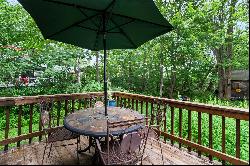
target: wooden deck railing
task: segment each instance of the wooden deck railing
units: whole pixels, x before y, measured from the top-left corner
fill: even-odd
[[[40,117],[40,110],[39,103],[46,98],[53,102],[53,108],[51,113],[53,121],[49,123],[52,127],[52,130],[57,127],[61,127],[63,124],[63,120],[66,115],[70,112],[81,109],[90,107],[94,104],[95,100],[100,100],[104,94],[101,92],[91,92],[93,93],[67,94],[47,95],[35,96],[13,97],[4,97],[0,98],[0,112],[5,110],[5,125],[4,138],[2,141],[0,137],[0,150],[3,145],[6,152],[9,148],[9,144],[17,143],[16,144],[17,147],[20,147],[20,143],[28,139],[29,145],[34,137],[38,137],[38,140],[41,141],[42,137],[45,133],[42,129],[40,118],[36,117],[34,118],[34,113],[39,114]],[[29,116],[29,123],[28,132],[24,130],[24,126],[22,124],[23,119],[21,118],[24,116]],[[15,116],[17,116],[13,118],[18,120],[14,125],[15,121],[11,122],[15,127],[10,128],[10,123],[11,117],[10,118],[11,113]],[[17,134],[11,136],[10,137],[10,133],[14,133],[13,132]],[[35,123],[35,118],[37,119]],[[33,129],[36,128],[36,130]]]
[[[215,157],[221,160],[224,165],[226,161],[232,164],[249,164],[249,161],[247,161],[240,159],[240,121],[249,121],[249,111],[245,109],[231,108],[191,102],[186,101],[182,101],[164,98],[127,93],[115,92],[114,95],[117,101],[117,105],[124,107],[128,107],[145,114],[146,117],[150,117],[154,114],[155,110],[154,105],[160,102],[168,107],[164,111],[164,122],[162,127],[161,125],[161,133],[165,140],[168,138],[173,146],[176,141],[181,149],[182,144],[186,145],[189,151],[197,150],[199,157],[202,154],[208,154],[211,161],[212,161],[214,156]],[[231,118],[235,119],[236,127],[236,134],[235,136],[236,140],[235,147],[236,155],[234,156],[227,154],[226,149],[226,130],[225,119],[227,118]],[[214,137],[213,132],[213,117],[216,116],[216,118],[221,117],[222,121],[221,128],[221,151],[213,149],[213,141]],[[208,114],[209,142],[208,147],[202,144],[202,114]],[[196,112],[198,117],[198,139],[196,143],[192,139],[192,112]],[[187,138],[182,137],[183,125],[183,115],[184,111],[187,111],[187,125],[188,131]],[[174,125],[178,122],[178,136],[174,132]],[[170,132],[168,132],[167,127],[167,121],[170,120]],[[178,111],[179,117],[175,117],[175,112]],[[167,111],[171,112],[168,120]],[[228,139],[233,140],[233,137]],[[248,124],[248,130],[249,128],[249,122]]]
[[[249,121],[249,112],[245,109],[231,108],[184,101],[175,100],[135,94],[119,92],[113,92],[113,96],[117,102],[117,106],[127,107],[138,111],[148,117],[154,116],[154,106],[159,101],[167,107],[164,110],[164,122],[162,127],[161,125],[161,130],[162,136],[165,141],[169,140],[173,146],[177,142],[180,148],[184,146],[188,147],[188,151],[197,151],[199,156],[205,154],[209,155],[209,159],[212,161],[214,156],[215,157],[221,160],[224,165],[227,162],[234,164],[249,164],[249,161],[247,161],[240,159],[240,125],[241,121]],[[42,132],[41,122],[35,118],[34,114],[39,114],[39,104],[42,99],[49,98],[53,100],[53,109],[52,116],[54,117],[51,123],[54,128],[62,126],[64,117],[69,113],[81,109],[93,106],[95,99],[100,100],[103,96],[103,92],[94,92],[92,93],[68,94],[48,95],[38,96],[16,97],[0,98],[0,113],[2,108],[5,113],[5,122],[4,137],[0,142],[0,150],[2,145],[4,151],[9,150],[9,145],[20,147],[20,144],[26,141],[29,143],[33,142],[35,137],[40,141],[42,140],[43,130]],[[235,133],[236,131],[235,140],[236,140],[235,147],[235,156],[229,155],[226,150],[226,127],[225,118],[231,118],[235,119],[236,126]],[[213,147],[213,116],[217,116],[221,117],[221,151],[215,150]],[[202,114],[208,114],[208,118],[209,124],[208,123],[209,132],[208,136],[209,144],[207,146],[202,143]],[[192,138],[192,117],[196,111],[198,122],[198,138],[196,142]],[[185,123],[183,120],[183,115],[187,110],[187,138],[184,138],[183,131],[183,126]],[[22,124],[22,116],[29,116],[29,126],[26,130]],[[15,123],[14,127],[10,128],[10,120],[12,115],[16,116],[17,122],[11,121],[11,126]],[[178,135],[175,134],[175,125],[178,124]],[[177,110],[179,117],[174,117]],[[16,135],[9,136],[15,131]],[[168,112],[171,115],[168,117]],[[167,125],[169,122],[170,126]]]

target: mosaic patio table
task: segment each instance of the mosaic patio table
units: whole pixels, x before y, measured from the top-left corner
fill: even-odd
[[[135,111],[127,108],[115,107],[108,107],[107,112],[108,114],[106,118],[105,114],[104,107],[98,107],[94,108],[89,108],[84,110],[80,110],[69,115],[64,119],[64,127],[71,131],[81,135],[89,136],[89,146],[85,149],[80,151],[79,153],[85,151],[87,151],[92,145],[93,147],[92,137],[98,138],[107,136],[107,118],[108,118],[110,122],[126,121],[127,120],[142,119],[143,117],[144,116]],[[112,128],[109,132],[114,136],[120,136],[123,134],[132,132],[137,130],[143,127],[144,125],[145,124],[141,124],[137,125],[133,125],[128,127],[122,127]]]

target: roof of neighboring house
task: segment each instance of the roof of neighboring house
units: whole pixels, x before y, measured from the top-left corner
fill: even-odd
[[[21,48],[17,47],[13,45],[6,45],[4,46],[0,46],[2,48],[7,48],[12,49],[16,51],[24,50]]]
[[[232,70],[232,75],[231,80],[249,80],[249,70],[234,70],[233,72]]]

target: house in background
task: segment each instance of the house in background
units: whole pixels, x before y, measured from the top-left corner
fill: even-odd
[[[244,98],[249,99],[249,70],[234,70],[233,72],[232,70],[231,87],[231,99],[242,99]]]

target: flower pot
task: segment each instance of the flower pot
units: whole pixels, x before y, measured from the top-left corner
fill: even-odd
[[[116,105],[116,101],[114,100],[109,100],[108,102],[108,106],[113,107],[117,106]]]

